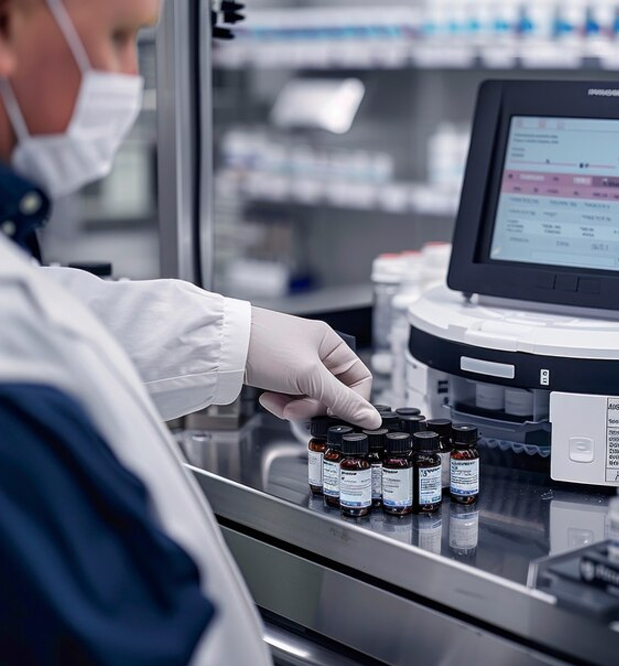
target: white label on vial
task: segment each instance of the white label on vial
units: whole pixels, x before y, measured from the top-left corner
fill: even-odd
[[[442,467],[439,465],[434,467],[424,468],[419,468],[419,505],[425,505],[436,504],[441,502],[442,494]]]
[[[323,482],[323,460],[324,454],[322,453],[312,451],[308,451],[308,478],[310,486],[322,486]]]
[[[450,462],[451,456],[450,451],[438,453],[441,459],[442,477],[442,488],[449,488],[450,482]]]
[[[372,499],[377,500],[381,499],[382,495],[382,470],[383,468],[381,463],[376,463],[371,465],[372,477]]]
[[[323,465],[323,492],[325,496],[335,497],[339,497],[340,492],[339,485],[339,463],[327,460],[324,460]]]
[[[372,472],[370,466],[366,469],[360,470],[345,470],[340,468],[340,506],[347,508],[366,508],[371,506],[372,502]]]
[[[383,505],[387,507],[400,508],[412,506],[412,468],[396,469],[388,469],[383,467],[382,479]]]
[[[477,495],[479,492],[479,459],[469,460],[458,460],[452,458],[450,466],[451,481],[450,482],[450,492],[455,495],[465,497]]]

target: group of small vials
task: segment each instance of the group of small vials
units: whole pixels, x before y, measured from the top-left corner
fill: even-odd
[[[426,419],[417,408],[399,408],[394,411],[386,405],[375,405],[382,417],[382,427],[377,430],[359,430],[352,426],[324,416],[315,417],[311,423],[311,439],[308,445],[308,473],[310,490],[316,495],[323,494],[326,506],[340,509],[343,515],[350,517],[362,517],[368,515],[372,508],[381,508],[388,515],[402,516],[412,513],[426,514],[436,512],[442,503],[443,489],[448,489],[452,501],[462,504],[471,504],[477,501],[479,493],[479,454],[477,449],[478,433],[476,426],[465,424],[454,424],[448,419]]]

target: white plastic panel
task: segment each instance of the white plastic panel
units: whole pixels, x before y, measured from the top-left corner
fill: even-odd
[[[619,399],[606,396],[553,392],[550,396],[550,420],[552,424],[551,455],[551,475],[554,480],[599,485],[619,486]]]
[[[478,359],[470,357],[462,356],[460,360],[460,370],[488,376],[509,379],[515,379],[515,366],[510,364],[505,364]]]

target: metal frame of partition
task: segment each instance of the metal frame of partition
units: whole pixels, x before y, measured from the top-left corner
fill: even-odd
[[[205,0],[176,0],[164,4],[156,41],[157,56],[158,208],[159,212],[161,277],[183,278],[205,288],[212,287],[212,262],[214,237],[213,220],[212,112],[210,3]]]

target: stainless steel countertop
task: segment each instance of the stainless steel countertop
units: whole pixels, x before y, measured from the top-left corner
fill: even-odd
[[[289,425],[267,415],[258,415],[240,431],[211,433],[188,431],[177,436],[189,464],[219,517],[353,569],[442,606],[521,637],[602,664],[607,662],[609,650],[619,650],[619,634],[603,625],[558,607],[553,598],[526,586],[532,561],[550,554],[559,554],[605,538],[606,508],[613,491],[551,483],[546,460],[480,447],[482,458],[481,492],[479,502],[472,507],[460,507],[445,500],[441,510],[433,516],[390,517],[377,509],[366,519],[344,519],[338,511],[325,507],[321,497],[311,495],[307,483],[307,448],[292,435]]]

